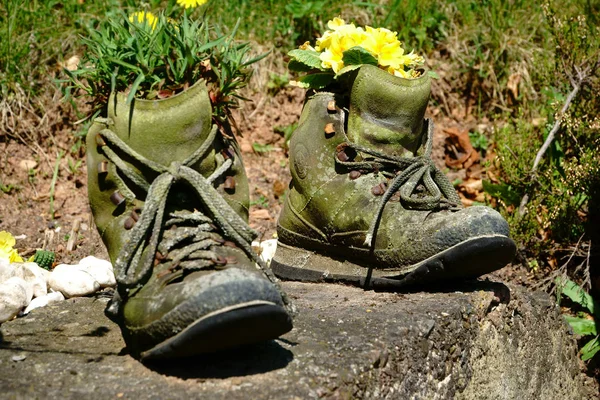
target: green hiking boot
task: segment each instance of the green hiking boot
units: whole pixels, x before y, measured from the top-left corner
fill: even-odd
[[[247,181],[237,142],[211,126],[211,107],[205,83],[201,81],[185,91],[168,99],[152,101],[136,99],[132,106],[126,105],[122,93],[110,98],[107,118],[96,120],[87,134],[88,194],[96,225],[113,263],[118,285],[113,299],[107,307],[106,314],[120,325],[129,351],[143,360],[189,356],[275,338],[292,328],[287,301],[276,283],[276,279],[250,248],[250,244],[256,233],[247,225],[249,199]]]
[[[290,165],[292,180],[278,223],[279,244],[271,266],[278,277],[290,280],[344,282],[374,288],[391,289],[443,279],[473,278],[500,268],[512,260],[517,249],[509,236],[508,224],[496,211],[482,206],[463,208],[451,183],[434,165],[431,158],[433,127],[432,121],[423,119],[430,93],[430,79],[427,75],[411,80],[395,77],[373,66],[365,65],[360,68],[353,82],[349,95],[320,92],[308,97],[297,129],[293,134],[290,145]]]

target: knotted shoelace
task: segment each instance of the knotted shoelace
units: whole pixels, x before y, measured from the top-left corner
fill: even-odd
[[[433,123],[429,118],[427,132],[424,138],[424,151],[422,155],[411,157],[396,157],[352,142],[346,137],[346,141],[339,146],[343,148],[349,148],[362,155],[361,160],[357,161],[351,160],[344,161],[335,156],[335,163],[350,170],[365,171],[371,172],[378,171],[391,180],[378,206],[377,211],[370,224],[364,244],[374,251],[374,239],[386,204],[397,191],[403,206],[408,209],[423,210],[448,209],[453,210],[462,208],[461,201],[449,179],[434,165],[431,155],[433,142]],[[417,188],[424,187],[426,193],[417,192]]]
[[[212,245],[221,245],[225,241],[214,231],[216,225],[227,239],[234,243],[252,260],[258,265],[265,275],[278,289],[286,306],[292,307],[284,292],[279,287],[277,279],[264,262],[251,248],[251,242],[257,235],[239,215],[234,211],[213,186],[213,182],[231,168],[233,161],[229,158],[207,178],[190,167],[206,156],[210,150],[216,135],[217,127],[213,126],[208,137],[200,147],[183,162],[173,162],[167,167],[144,157],[131,148],[109,129],[104,129],[98,133],[104,142],[100,147],[104,154],[125,177],[146,194],[145,204],[139,219],[132,229],[115,262],[116,278],[120,285],[126,288],[132,288],[140,284],[152,271],[157,251],[161,254],[167,254],[172,265],[191,270],[222,266],[227,263],[210,249]],[[165,211],[170,191],[175,182],[185,182],[199,198],[199,208],[206,212],[194,211],[180,211],[169,214],[165,221]],[[146,169],[154,172],[157,176],[151,183],[139,172],[133,168],[118,155],[117,151],[134,160]],[[120,188],[126,198],[132,199],[136,196],[123,183]],[[178,229],[164,231],[162,229],[177,225]]]

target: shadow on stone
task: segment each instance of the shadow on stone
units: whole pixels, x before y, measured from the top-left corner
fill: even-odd
[[[500,282],[485,280],[469,280],[467,281],[449,280],[444,282],[434,283],[430,283],[422,285],[415,285],[406,288],[398,293],[417,293],[421,292],[430,293],[451,293],[455,292],[470,293],[481,291],[492,292],[499,298],[501,303],[508,303],[510,300],[510,290],[504,283]],[[383,290],[377,290],[375,291],[386,292]]]
[[[207,355],[174,360],[160,360],[144,363],[148,368],[163,375],[178,377],[184,379],[213,378],[224,379],[224,378],[254,375],[284,368],[294,359],[293,353],[279,344],[276,340]]]
[[[81,335],[83,336],[94,337],[101,337],[106,336],[106,334],[111,331],[110,330],[107,326],[100,326],[86,334]]]

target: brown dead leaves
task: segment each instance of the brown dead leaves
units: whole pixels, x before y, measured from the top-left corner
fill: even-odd
[[[459,195],[464,206],[469,206],[476,202],[485,203],[485,194],[483,188],[482,176],[483,170],[480,161],[480,154],[472,145],[469,135],[469,129],[461,129],[458,127],[450,127],[443,129],[447,136],[445,143],[446,150],[445,163],[448,167],[459,170],[463,168],[465,179],[461,180],[457,188]]]

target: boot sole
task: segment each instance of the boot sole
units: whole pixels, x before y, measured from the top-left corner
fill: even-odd
[[[278,337],[292,329],[292,322],[290,317],[283,307],[267,301],[253,301],[224,308],[204,316],[191,324],[181,332],[150,349],[140,354],[140,359],[144,361],[195,356],[273,339]]]
[[[511,262],[516,252],[516,246],[513,240],[503,235],[494,235],[473,238],[453,246],[427,259],[408,267],[391,269],[378,269],[361,266],[341,257],[332,257],[279,243],[274,257],[270,264],[275,275],[285,280],[312,282],[345,283],[371,289],[386,290],[397,290],[410,286],[428,283],[443,279],[471,279],[499,269]]]

